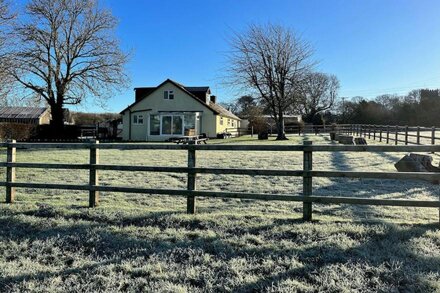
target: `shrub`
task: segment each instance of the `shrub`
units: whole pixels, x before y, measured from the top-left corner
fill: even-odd
[[[6,139],[27,140],[31,138],[35,135],[37,130],[37,125],[18,123],[0,123],[0,135],[1,139],[5,140]]]

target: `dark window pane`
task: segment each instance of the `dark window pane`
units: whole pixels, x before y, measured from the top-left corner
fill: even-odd
[[[195,129],[195,114],[185,114],[184,117],[185,130],[194,129]]]
[[[173,116],[173,134],[182,134],[183,130],[183,128],[182,130],[183,124],[182,117],[180,116]]]
[[[170,116],[162,116],[162,134],[167,135],[168,135],[172,134],[171,130],[172,126],[172,117]]]
[[[156,115],[151,115],[150,118],[150,135],[160,135],[160,116]]]

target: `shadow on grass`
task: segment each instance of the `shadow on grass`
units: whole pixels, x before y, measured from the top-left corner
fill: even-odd
[[[418,196],[421,192],[433,195],[438,194],[438,187],[424,181],[416,180],[373,179],[352,178],[330,178],[331,184],[313,188],[313,195],[353,197],[372,198],[403,199],[407,199]],[[361,219],[378,213],[377,208],[365,205],[341,205],[334,208],[324,210],[324,214],[338,214],[344,210],[349,211],[355,219]],[[357,171],[350,165],[349,160],[344,152],[331,152],[331,164],[339,171]]]
[[[91,290],[97,289],[88,276],[102,273],[104,268],[114,269],[127,275],[128,282],[138,277],[155,279],[148,275],[137,275],[135,268],[158,259],[164,262],[171,262],[182,269],[200,265],[200,255],[210,255],[215,263],[225,263],[210,267],[216,275],[212,281],[218,286],[210,289],[240,292],[265,291],[286,280],[296,280],[315,286],[315,290],[337,290],[337,284],[327,284],[319,278],[329,270],[343,270],[360,266],[363,280],[362,288],[352,287],[358,290],[374,290],[378,282],[392,290],[423,291],[430,290],[432,285],[422,277],[439,273],[440,261],[438,257],[419,256],[412,248],[411,241],[436,231],[437,225],[396,226],[388,223],[371,224],[365,223],[358,224],[368,230],[368,234],[352,231],[342,224],[334,223],[339,228],[329,232],[324,229],[320,232],[318,225],[334,225],[322,223],[305,223],[297,219],[275,219],[270,223],[248,227],[237,225],[222,225],[209,221],[202,223],[198,219],[190,218],[171,221],[169,212],[116,220],[108,220],[92,217],[67,217],[70,225],[54,226],[28,222],[26,218],[43,217],[50,221],[65,217],[61,215],[30,214],[0,217],[0,242],[29,243],[29,251],[22,251],[23,257],[4,250],[3,257],[6,262],[15,262],[19,257],[30,258],[34,254],[44,254],[36,262],[50,267],[50,259],[61,269],[27,273],[21,272],[13,276],[0,276],[0,283],[3,288],[12,288],[16,285],[29,280],[40,282],[59,277],[63,279],[75,274]],[[253,281],[239,282],[228,290],[223,287],[227,278],[241,278],[233,274],[229,266],[231,259],[245,259],[249,262],[255,262],[255,267],[246,272],[254,275]],[[194,277],[189,283],[185,276],[168,280],[203,290],[207,282],[203,274]],[[151,237],[147,234],[134,235],[130,230],[118,230],[119,225],[133,225],[154,229],[158,227],[161,231]],[[276,271],[266,271],[265,261],[277,262],[291,258],[296,259],[301,265],[290,267],[281,264]],[[48,251],[37,251],[42,242],[62,250],[62,254],[53,256]],[[94,261],[85,264],[74,264],[79,257]],[[263,239],[263,243],[252,241],[249,235],[255,235]],[[126,262],[134,266],[132,270],[122,270]],[[174,235],[166,228],[177,229],[182,235]],[[339,245],[339,238],[355,245]],[[208,236],[207,230],[216,231],[216,236]],[[246,219],[258,223],[258,217]],[[347,275],[346,283],[354,276]],[[368,283],[375,278],[376,284]],[[190,231],[200,232],[195,234]]]

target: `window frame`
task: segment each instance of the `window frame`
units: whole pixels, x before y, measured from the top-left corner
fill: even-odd
[[[150,114],[149,117],[149,129],[148,131],[150,136],[156,136],[161,135],[161,126],[162,122],[161,119],[161,115],[155,114]],[[152,117],[155,116],[159,117],[159,125],[158,134],[152,134]]]
[[[174,100],[174,91],[172,90],[165,90],[164,93],[164,100]]]
[[[160,135],[163,136],[181,135],[182,137],[184,134],[185,125],[184,122],[184,115],[179,115],[167,114],[165,115],[160,115]],[[163,117],[171,117],[171,133],[169,134],[164,134],[163,131]],[[173,130],[174,117],[180,117],[180,118],[182,122],[182,129],[181,133],[174,133]]]
[[[144,115],[138,114],[133,114],[133,118],[132,123],[134,125],[143,125],[144,123]]]

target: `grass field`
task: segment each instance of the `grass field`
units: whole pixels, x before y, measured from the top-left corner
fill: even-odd
[[[94,209],[86,208],[88,198],[86,192],[30,189],[19,189],[15,205],[0,204],[0,292],[30,291],[59,292],[112,292],[116,291],[147,292],[308,292],[327,291],[440,292],[440,231],[438,209],[336,205],[314,205],[314,222],[301,222],[303,204],[225,199],[197,199],[198,215],[185,215],[186,199],[179,197],[113,193],[101,193],[101,207]],[[332,196],[354,196],[374,198],[439,199],[440,186],[420,181],[375,180],[369,179],[313,178],[314,194]],[[199,167],[293,169],[302,169],[302,153],[286,152],[245,152],[200,151],[196,160]],[[303,179],[265,176],[200,175],[198,190],[236,191],[266,193],[301,193]],[[394,153],[314,153],[314,170],[394,171],[393,164],[404,154]],[[167,166],[186,166],[187,152],[181,151],[101,150],[101,163]],[[186,174],[139,173],[102,171],[100,175],[101,184],[161,188],[186,188]],[[87,171],[17,169],[17,182],[86,183],[88,179]],[[88,152],[80,150],[17,150],[17,162],[55,162],[88,163]],[[294,137],[282,144],[297,144],[308,138],[318,143],[330,143],[326,136]],[[262,143],[254,138],[242,137],[238,139],[211,141],[210,143],[252,144]],[[269,139],[265,144],[280,144]],[[435,164],[439,162],[439,156],[434,155]],[[3,150],[0,155],[4,161],[5,155]]]

